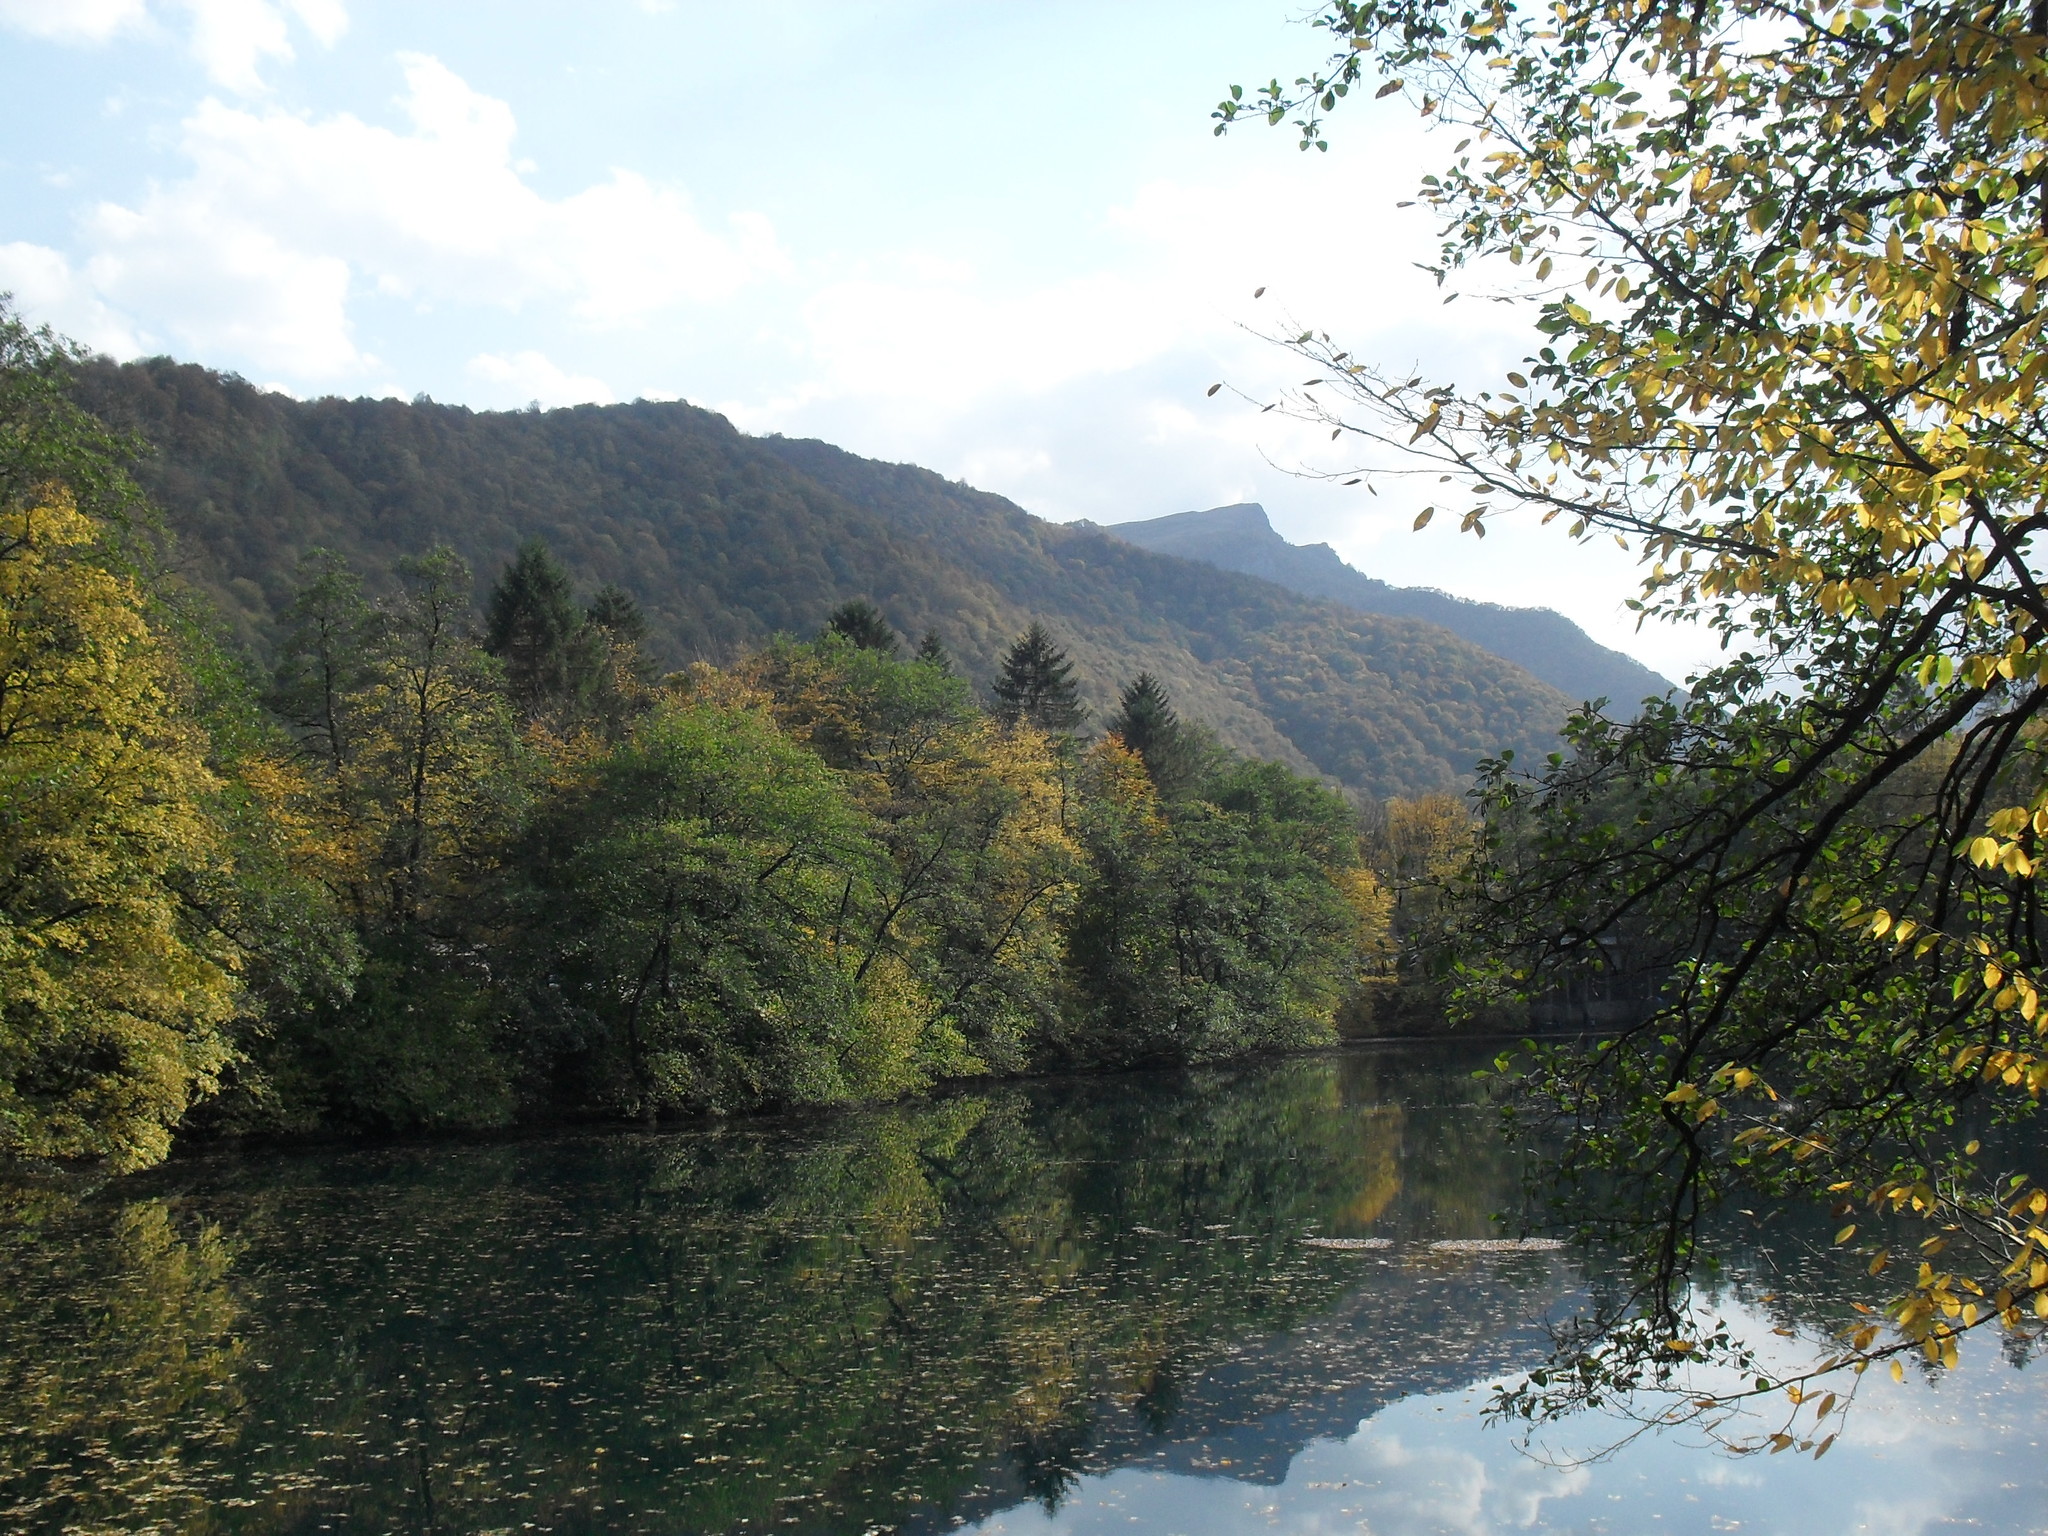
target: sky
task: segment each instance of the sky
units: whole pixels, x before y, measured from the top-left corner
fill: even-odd
[[[797,7],[682,0],[414,0],[0,0],[0,282],[26,314],[117,358],[170,353],[297,395],[427,396],[484,409],[673,397],[721,411],[744,431],[824,438],[868,457],[921,464],[1055,519],[1115,522],[1255,499],[1295,543],[1327,542],[1368,575],[1505,603],[1557,607],[1599,638],[1679,679],[1710,656],[1697,632],[1637,625],[1621,606],[1641,578],[1633,555],[1508,521],[1481,542],[1448,525],[1410,531],[1425,487],[1381,479],[1377,496],[1301,473],[1343,468],[1324,436],[1256,409],[1302,367],[1267,338],[1315,326],[1370,360],[1484,388],[1537,346],[1527,306],[1446,302],[1421,264],[1437,250],[1429,214],[1398,206],[1450,145],[1420,129],[1398,98],[1347,104],[1328,154],[1299,153],[1291,131],[1250,124],[1217,138],[1209,115],[1229,85],[1301,74],[1325,53],[1300,0],[877,0]]]

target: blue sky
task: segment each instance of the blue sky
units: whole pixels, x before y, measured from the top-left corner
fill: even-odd
[[[723,411],[745,430],[823,437],[870,456],[916,462],[1012,497],[1041,516],[1115,521],[1256,498],[1296,542],[1327,541],[1369,574],[1492,600],[1552,606],[1676,677],[1699,655],[1691,635],[1635,631],[1619,602],[1635,588],[1632,558],[1531,528],[1501,527],[1482,544],[1447,528],[1408,532],[1415,506],[1398,487],[1378,499],[1297,477],[1328,445],[1207,386],[1222,378],[1258,398],[1299,369],[1256,333],[1298,322],[1332,330],[1363,357],[1485,383],[1529,351],[1526,309],[1443,304],[1417,263],[1435,250],[1427,216],[1397,207],[1440,149],[1394,100],[1349,109],[1329,154],[1301,155],[1285,130],[1211,135],[1208,114],[1228,84],[1299,72],[1321,54],[1296,0],[1029,0],[1022,4],[889,0],[811,7],[618,0],[558,4],[332,0],[0,0],[0,52],[12,88],[0,102],[0,280],[28,313],[117,356],[167,352],[300,394],[417,394],[484,407],[680,397]]]

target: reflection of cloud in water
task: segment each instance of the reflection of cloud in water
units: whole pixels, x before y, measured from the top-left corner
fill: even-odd
[[[2048,1377],[2007,1368],[1989,1340],[1971,1340],[1961,1370],[1929,1384],[1910,1379],[1903,1387],[1872,1371],[1836,1448],[1821,1462],[1791,1455],[1733,1458],[1703,1450],[1695,1434],[1645,1437],[1597,1464],[1553,1465],[1524,1453],[1508,1431],[1481,1423],[1484,1388],[1402,1399],[1371,1415],[1348,1440],[1318,1440],[1297,1454],[1277,1487],[1135,1467],[1081,1478],[1057,1512],[1026,1505],[992,1516],[977,1528],[991,1536],[1092,1536],[1096,1533],[1172,1532],[1192,1536],[1343,1532],[1388,1536],[1502,1536],[1522,1532],[1570,1532],[1593,1536],[1740,1531],[1818,1536],[1922,1536],[1953,1528],[2048,1533],[2048,1458],[2043,1458],[2043,1426],[2048,1424]],[[1557,1462],[1613,1443],[1630,1425],[1590,1416],[1567,1423],[1539,1449]],[[1730,1322],[1768,1336],[1769,1318],[1745,1308],[1726,1308]]]

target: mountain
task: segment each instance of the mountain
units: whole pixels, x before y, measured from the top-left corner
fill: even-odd
[[[1576,702],[1604,698],[1619,709],[1675,691],[1675,685],[1627,655],[1598,644],[1561,614],[1542,608],[1514,608],[1464,599],[1434,589],[1396,587],[1361,573],[1343,561],[1329,545],[1296,546],[1274,531],[1262,506],[1253,502],[1112,525],[1107,532],[1140,547],[1268,579],[1303,595],[1337,602],[1365,613],[1405,617],[1439,625],[1495,655],[1514,662]]]
[[[1162,678],[1183,714],[1207,722],[1234,748],[1315,771],[1370,797],[1458,787],[1481,755],[1550,751],[1569,701],[1521,669],[1431,623],[1311,600],[1272,582],[1148,551],[1092,527],[1048,524],[1006,501],[918,468],[868,461],[823,443],[743,436],[722,417],[681,402],[490,413],[425,401],[292,399],[195,366],[157,360],[83,366],[75,387],[87,407],[151,445],[135,473],[164,513],[176,563],[260,655],[303,552],[324,545],[351,557],[376,588],[397,558],[446,541],[471,563],[482,593],[522,538],[542,536],[585,588],[616,581],[643,605],[657,662],[729,661],[781,632],[811,633],[838,601],[867,596],[911,639],[935,630],[965,672],[985,687],[1005,646],[1036,616],[1069,648],[1097,721],[1114,711],[1117,687],[1143,668]]]

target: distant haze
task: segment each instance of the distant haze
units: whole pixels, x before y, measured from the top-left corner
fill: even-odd
[[[1298,547],[1274,531],[1263,507],[1255,502],[1238,504],[1113,525],[1107,531],[1141,547],[1265,578],[1303,594],[1339,602],[1363,612],[1420,619],[1438,625],[1523,668],[1576,701],[1607,700],[1611,711],[1629,715],[1643,699],[1673,693],[1675,685],[1625,654],[1594,642],[1571,620],[1545,608],[1515,608],[1463,599],[1432,588],[1393,586],[1353,569],[1327,543]]]

